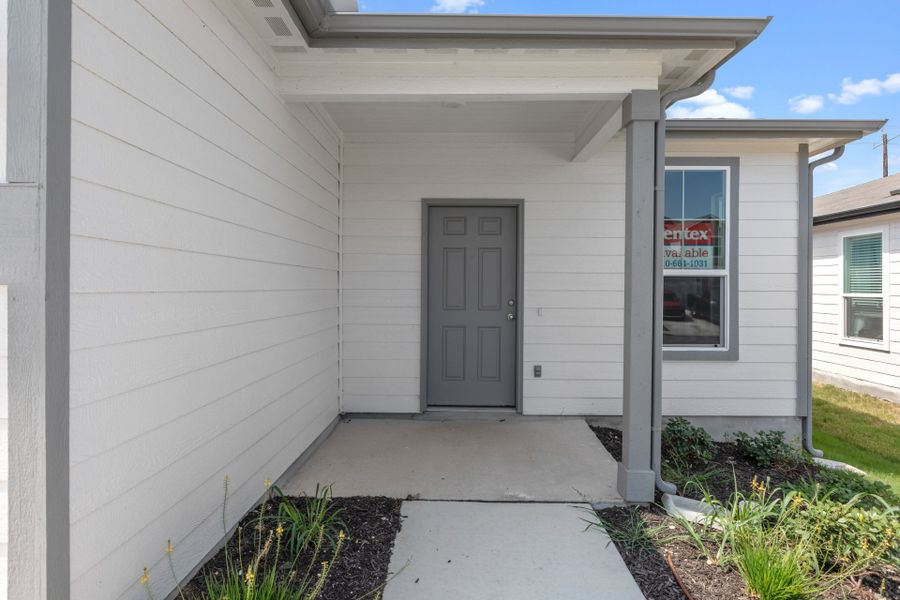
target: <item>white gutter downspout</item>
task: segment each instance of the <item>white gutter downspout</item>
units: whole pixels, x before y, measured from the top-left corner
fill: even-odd
[[[811,379],[812,375],[811,358],[812,335],[811,318],[812,288],[812,255],[811,251],[813,222],[812,217],[814,171],[817,167],[838,160],[844,153],[846,146],[842,145],[835,148],[831,154],[809,163],[806,167],[806,184],[805,197],[800,200],[806,203],[806,210],[801,211],[805,221],[803,225],[806,238],[800,241],[805,247],[800,253],[806,257],[800,266],[801,276],[806,278],[806,282],[801,282],[802,293],[799,301],[807,310],[801,312],[806,322],[802,328],[805,332],[804,339],[797,342],[805,344],[805,350],[802,354],[804,364],[798,365],[798,371],[803,379],[801,388],[803,395],[802,401],[805,409],[801,418],[802,424],[803,448],[814,457],[823,457],[823,452],[813,447],[812,432],[812,396]]]
[[[709,89],[715,79],[715,70],[709,72],[693,86],[664,94],[660,101],[660,115],[656,131],[655,200],[654,302],[653,345],[651,426],[652,430],[651,467],[655,474],[656,488],[665,493],[673,494],[678,491],[675,485],[662,479],[661,466],[662,408],[663,324],[661,307],[663,302],[663,259],[664,247],[663,242],[665,195],[665,175],[666,109],[675,102],[699,95]]]

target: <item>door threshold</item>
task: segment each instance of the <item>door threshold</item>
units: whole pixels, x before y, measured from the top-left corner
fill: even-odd
[[[427,407],[424,412],[412,418],[423,420],[478,420],[489,421],[513,419],[521,416],[514,407],[458,407],[450,406],[446,407],[436,406],[434,407]]]

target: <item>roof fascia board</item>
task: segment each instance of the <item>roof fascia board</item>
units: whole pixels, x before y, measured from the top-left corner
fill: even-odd
[[[887,120],[827,120],[813,119],[809,120],[799,119],[784,120],[766,119],[668,119],[667,128],[671,132],[698,133],[731,133],[735,134],[763,136],[770,135],[783,137],[816,134],[820,137],[843,135],[850,133],[871,133],[886,125]]]
[[[608,16],[425,14],[398,14],[333,12],[327,0],[282,0],[293,7],[314,47],[326,39],[342,39],[361,45],[367,44],[366,38],[431,38],[435,37],[455,39],[492,38],[543,38],[605,40],[631,40],[635,41],[725,39],[742,46],[756,38],[768,24],[771,18],[622,17]]]
[[[309,46],[313,48],[433,49],[444,48],[491,49],[620,49],[638,48],[654,50],[699,49],[724,50],[728,52],[727,57],[733,56],[738,47],[732,39],[698,39],[694,40],[676,39],[626,39],[546,36],[546,37],[506,35],[502,37],[460,37],[423,34],[388,36],[357,36],[323,37],[310,39]]]
[[[845,221],[900,212],[900,201],[894,201],[888,203],[860,208],[817,216],[813,220],[814,225],[820,225]]]
[[[759,120],[715,119],[704,120],[682,119],[667,120],[667,137],[671,139],[708,139],[714,137],[718,139],[766,139],[770,140],[787,139],[818,139],[835,141],[811,151],[811,155],[818,154],[863,137],[881,129],[887,121],[883,120]]]
[[[418,35],[425,34],[451,35],[455,37],[487,36],[492,37],[525,36],[544,37],[579,37],[613,39],[755,39],[768,23],[768,19],[737,19],[666,17],[628,17],[535,15],[409,14],[336,13],[329,16],[324,28],[320,26],[321,35],[334,36],[344,34],[392,35],[414,33]]]

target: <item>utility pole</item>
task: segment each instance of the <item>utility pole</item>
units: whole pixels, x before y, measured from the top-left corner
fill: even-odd
[[[888,140],[887,133],[882,132],[882,137],[883,163],[883,177],[886,178],[889,176],[888,145]]]

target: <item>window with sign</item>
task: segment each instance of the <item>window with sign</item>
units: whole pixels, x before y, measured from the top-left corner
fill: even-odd
[[[724,350],[728,348],[729,338],[728,322],[729,312],[731,265],[730,247],[732,202],[732,166],[668,166],[666,171],[663,254],[664,272],[663,311],[663,343],[667,350]]]
[[[862,346],[881,348],[887,348],[887,337],[885,313],[888,297],[886,259],[884,252],[885,232],[882,228],[849,233],[842,237],[842,303],[841,336],[844,342]]]

